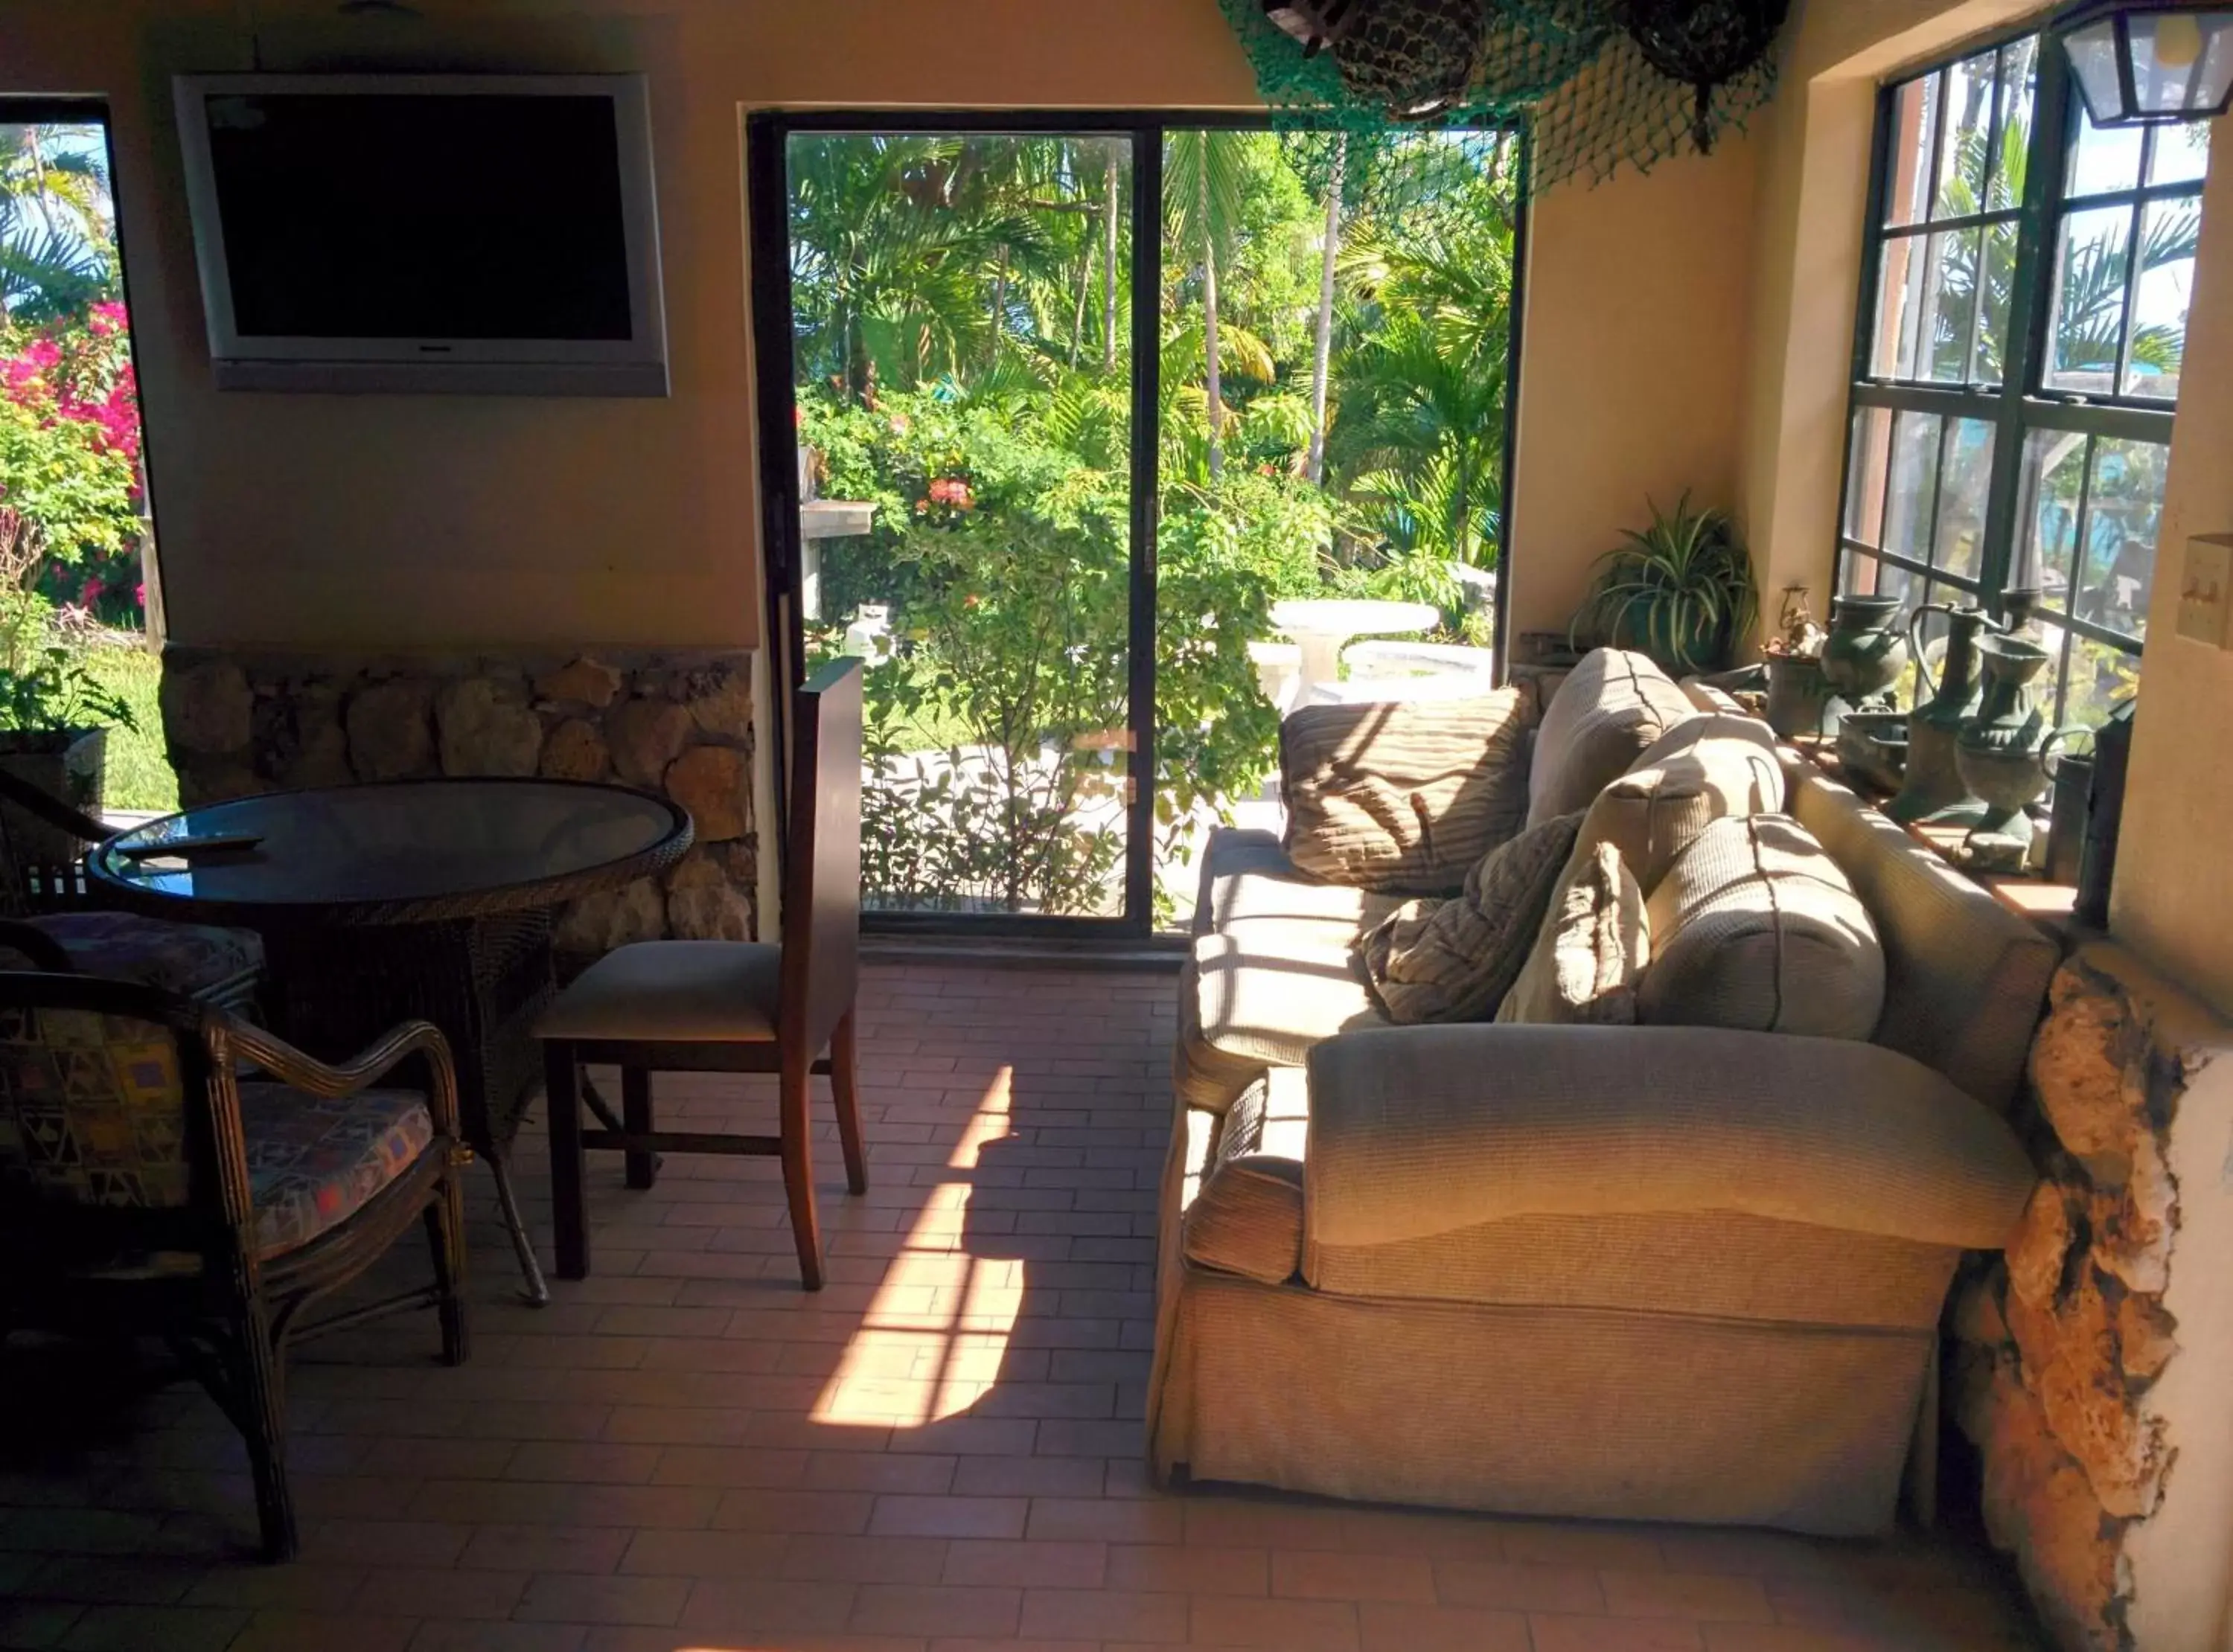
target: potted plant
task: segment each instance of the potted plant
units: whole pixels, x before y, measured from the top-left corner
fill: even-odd
[[[1725,511],[1691,509],[1688,491],[1670,512],[1650,504],[1652,520],[1646,530],[1628,531],[1627,543],[1601,557],[1594,583],[1569,629],[1578,646],[1606,645],[1642,651],[1676,677],[1723,668],[1757,616],[1757,595],[1750,560]]]

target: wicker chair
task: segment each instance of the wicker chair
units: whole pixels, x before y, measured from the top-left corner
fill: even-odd
[[[137,983],[250,1012],[265,966],[263,941],[250,930],[172,922],[101,907],[85,877],[81,858],[85,849],[114,835],[101,823],[0,766],[0,961],[13,953],[40,970],[59,970]]]
[[[144,986],[74,975],[0,972],[0,1328],[164,1337],[246,1437],[266,1556],[291,1558],[299,1544],[284,1463],[283,1366],[290,1341],[413,1307],[437,1307],[446,1363],[466,1358],[461,1170],[472,1157],[459,1136],[456,1085],[446,1043],[431,1024],[406,1023],[346,1066],[325,1066],[221,1009]],[[363,1274],[421,1219],[433,1247],[432,1284],[304,1322],[305,1310]],[[426,1089],[374,1088],[377,1081],[414,1056],[429,1070]],[[277,1082],[244,1082],[244,1071],[260,1071]]]

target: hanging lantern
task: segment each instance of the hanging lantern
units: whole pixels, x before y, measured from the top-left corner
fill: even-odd
[[[2233,101],[2233,8],[2161,0],[2087,0],[2057,16],[2054,24],[2092,122],[2101,127],[2165,123],[2225,114]]]
[[[1699,153],[1710,153],[1715,138],[1711,101],[1716,89],[1745,75],[1764,60],[1787,14],[1789,0],[1614,0],[1611,10],[1635,42],[1642,55],[1657,72],[1696,89],[1692,137]]]
[[[1378,106],[1393,120],[1427,120],[1462,101],[1478,74],[1487,34],[1487,10],[1481,0],[1360,0],[1354,16],[1345,17],[1341,36],[1332,41],[1331,49],[1344,85],[1352,95]]]

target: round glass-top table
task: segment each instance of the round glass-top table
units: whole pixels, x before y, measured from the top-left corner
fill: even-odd
[[[543,908],[631,882],[680,858],[692,839],[687,813],[667,800],[609,785],[528,779],[449,779],[383,783],[262,795],[198,808],[132,829],[101,844],[88,857],[89,875],[143,908],[190,904],[197,921],[305,922],[346,926],[410,925]]]
[[[174,920],[253,927],[264,940],[268,977],[264,999],[283,1035],[323,1060],[345,1060],[405,1019],[425,1018],[442,1029],[455,1058],[463,1133],[490,1166],[532,1300],[549,1297],[512,1191],[505,1159],[541,1067],[533,1028],[554,992],[551,938],[554,909],[572,900],[621,888],[672,867],[691,847],[689,814],[670,801],[611,785],[537,779],[461,778],[380,783],[268,794],[192,809],[123,833],[88,854],[88,877],[127,907]]]

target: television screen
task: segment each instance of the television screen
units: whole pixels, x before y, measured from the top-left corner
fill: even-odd
[[[216,382],[220,388],[663,395],[667,390],[647,84],[642,75],[292,75],[257,74],[179,76],[179,115]]]
[[[220,211],[236,328],[242,336],[626,340],[632,331],[619,154],[612,100],[596,96],[449,95],[440,96],[227,94],[207,99],[210,155]]]

